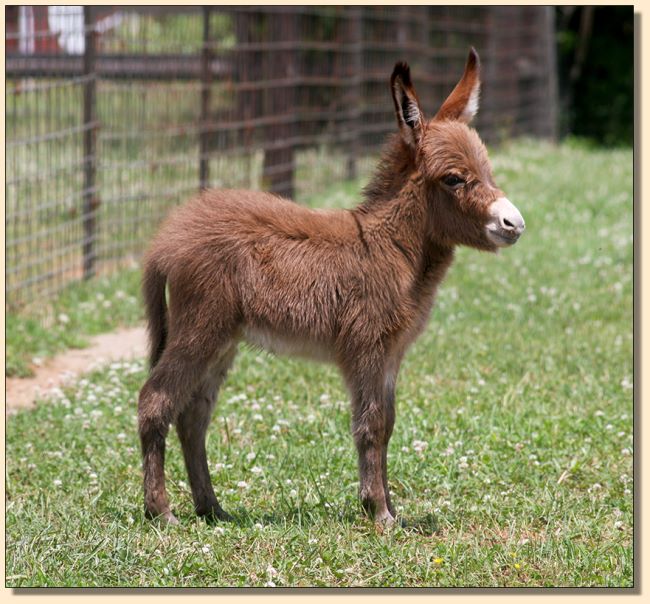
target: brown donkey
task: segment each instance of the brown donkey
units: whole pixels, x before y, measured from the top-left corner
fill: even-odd
[[[138,418],[143,457],[146,515],[176,523],[166,495],[164,471],[165,440],[170,424],[174,422],[180,439],[197,514],[228,520],[212,489],[206,456],[205,437],[218,390],[232,364],[240,339],[273,352],[296,354],[333,362],[340,368],[352,400],[352,431],[359,457],[360,497],[364,507],[378,522],[392,523],[395,517],[387,482],[387,449],[393,428],[395,382],[404,352],[425,326],[438,287],[452,261],[455,247],[462,244],[490,252],[515,243],[525,228],[523,217],[495,185],[485,147],[474,130],[466,126],[478,109],[480,60],[472,48],[462,78],[432,120],[425,120],[405,62],[395,66],[390,83],[399,130],[388,143],[374,177],[364,192],[365,201],[353,210],[315,211],[263,192],[208,190],[170,214],[151,246],[144,262],[143,288],[151,343],[151,373],[140,393]],[[169,313],[164,291],[169,288]]]

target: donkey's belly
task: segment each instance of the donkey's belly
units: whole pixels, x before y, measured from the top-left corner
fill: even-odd
[[[242,334],[243,340],[253,346],[258,347],[277,355],[296,356],[318,361],[331,362],[335,359],[330,347],[325,344],[302,338],[288,334],[281,334],[272,330],[250,326],[246,326],[243,330]]]

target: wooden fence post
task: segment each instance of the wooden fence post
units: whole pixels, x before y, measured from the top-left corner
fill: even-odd
[[[557,142],[559,125],[558,110],[559,99],[557,69],[557,54],[555,36],[556,27],[555,16],[555,7],[548,6],[543,9],[545,13],[543,36],[544,54],[547,78],[546,86],[548,98],[547,101],[547,123],[545,131],[542,135],[550,138],[552,141]]]
[[[202,10],[203,16],[203,44],[201,60],[201,98],[199,144],[199,180],[200,188],[204,189],[209,187],[210,180],[209,169],[209,152],[211,132],[210,125],[211,83],[212,78],[211,67],[212,50],[210,37],[210,22],[211,6],[203,6]]]
[[[362,67],[363,50],[362,37],[362,7],[357,6],[348,8],[346,42],[354,48],[350,56],[350,72],[349,103],[352,108],[351,115],[351,120],[345,120],[352,132],[349,142],[346,166],[346,177],[350,180],[356,178],[358,173],[357,160],[361,152],[360,137],[360,131],[362,119]],[[344,106],[344,110],[349,109]]]
[[[95,274],[96,253],[95,249],[96,231],[96,213],[99,203],[96,187],[97,116],[96,97],[97,79],[95,66],[96,60],[96,43],[97,39],[94,23],[93,6],[84,6],[84,37],[85,41],[83,65],[84,71],[83,129],[84,135],[83,145],[84,153],[83,224],[84,235],[82,248],[83,260],[83,279],[92,278]]]
[[[271,59],[266,64],[268,71],[264,76],[277,81],[265,93],[265,108],[274,122],[265,129],[263,179],[264,186],[267,190],[291,199],[294,194],[294,153],[295,141],[291,140],[296,131],[295,123],[290,120],[295,111],[295,84],[289,82],[299,77],[298,49],[299,45],[298,18],[296,9],[293,7],[270,14],[268,41],[292,43],[284,50],[274,52]]]

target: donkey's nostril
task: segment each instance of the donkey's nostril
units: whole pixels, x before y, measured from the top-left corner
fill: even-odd
[[[515,206],[506,197],[501,197],[494,201],[490,208],[492,230],[499,232],[508,238],[516,238],[525,230],[525,224],[523,218]]]

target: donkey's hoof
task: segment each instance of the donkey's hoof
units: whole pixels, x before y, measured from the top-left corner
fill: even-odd
[[[150,520],[160,521],[169,525],[178,525],[179,523],[178,519],[174,516],[172,512],[168,510],[160,513],[154,513],[148,510],[145,510],[145,517]]]
[[[233,521],[233,517],[222,509],[221,507],[217,505],[209,508],[205,510],[197,510],[197,515],[203,518],[210,524],[218,522],[229,522]]]
[[[179,522],[177,518],[170,512],[166,512],[162,517],[165,522],[170,525],[175,526],[175,525],[179,525]]]
[[[382,532],[385,530],[398,526],[400,524],[390,512],[386,511],[382,514],[375,515],[374,520],[375,525],[378,531]]]

